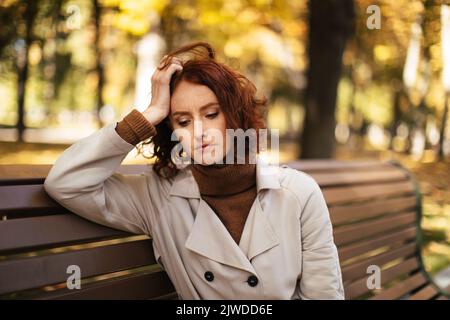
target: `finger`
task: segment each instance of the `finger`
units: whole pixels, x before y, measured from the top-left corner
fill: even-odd
[[[182,65],[181,65],[177,63],[171,63],[167,69],[167,73],[171,74],[177,70],[181,70],[183,69]]]
[[[182,70],[183,68],[183,67],[180,63],[172,62],[169,64],[163,69],[159,71],[162,73],[169,73],[170,75],[177,70]]]
[[[184,68],[182,66],[178,64],[173,63],[169,65],[169,67],[163,71],[162,70],[163,74],[161,75],[161,79],[164,81],[162,82],[169,81],[173,73],[177,72],[175,71],[180,71]]]
[[[178,65],[182,67],[183,67],[182,62],[177,62],[173,61],[172,64]]]
[[[178,61],[173,61],[173,60],[169,62],[162,62],[158,65],[157,69],[160,71],[161,71],[168,68],[171,64],[174,64],[182,66],[182,62]]]

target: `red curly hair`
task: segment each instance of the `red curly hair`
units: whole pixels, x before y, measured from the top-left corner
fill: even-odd
[[[161,69],[165,68],[170,62],[171,57],[179,57],[182,61],[183,69],[173,73],[170,83],[170,94],[172,95],[178,84],[182,81],[186,81],[207,86],[213,91],[225,116],[227,129],[253,129],[257,131],[266,127],[265,119],[267,110],[267,97],[257,98],[255,85],[243,75],[224,64],[217,61],[214,49],[208,42],[195,42],[175,50],[167,55],[163,62]],[[171,141],[172,130],[170,124],[169,115],[162,121],[156,125],[157,133],[147,141],[142,143],[138,148],[138,152],[143,154],[142,149],[143,145],[153,143],[154,149],[151,158],[156,158],[153,169],[161,178],[173,178],[179,170],[171,159],[171,151],[178,141]],[[183,60],[183,55],[191,56]]]

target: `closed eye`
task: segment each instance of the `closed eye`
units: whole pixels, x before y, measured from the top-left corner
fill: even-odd
[[[220,113],[218,112],[213,112],[215,113],[211,113],[204,116],[208,118],[208,119],[212,119],[216,117]],[[178,124],[183,127],[187,126],[187,124],[188,126],[190,121],[189,120],[185,120],[183,121],[179,121]]]
[[[185,127],[183,126],[187,126],[189,122],[189,120],[185,120],[187,121],[182,121],[178,122],[179,125]]]
[[[218,112],[214,112],[216,113],[207,114],[206,117],[211,119],[216,117],[218,114]]]

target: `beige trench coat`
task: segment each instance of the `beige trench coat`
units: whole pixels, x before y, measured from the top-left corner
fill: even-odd
[[[48,194],[63,206],[85,218],[103,225],[139,234],[147,234],[153,238],[153,247],[157,261],[164,268],[178,293],[180,299],[345,299],[337,249],[334,242],[328,209],[318,184],[308,175],[285,165],[279,166],[267,163],[257,157],[257,195],[245,224],[239,246],[233,239],[218,217],[200,196],[198,186],[189,168],[182,169],[172,180],[159,178],[150,168],[146,173],[128,175],[115,172],[125,157],[134,147],[119,136],[115,130],[116,123],[112,123],[68,147],[57,160],[46,178],[44,186]]]

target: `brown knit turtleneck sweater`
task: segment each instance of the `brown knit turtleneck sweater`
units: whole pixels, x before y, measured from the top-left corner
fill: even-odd
[[[200,194],[218,216],[236,243],[239,243],[245,223],[251,207],[257,195],[256,182],[256,164],[250,164],[247,155],[245,164],[216,164],[208,165],[192,164],[189,166],[194,177],[199,187]],[[122,120],[116,124],[116,132],[126,141],[134,145],[156,134],[156,129],[138,110],[134,109]]]
[[[251,207],[257,195],[256,182],[256,164],[249,164],[247,160],[245,164],[216,164],[208,165],[192,164],[190,167],[198,186],[203,199],[208,203],[218,216],[236,243],[238,244],[248,215]]]

